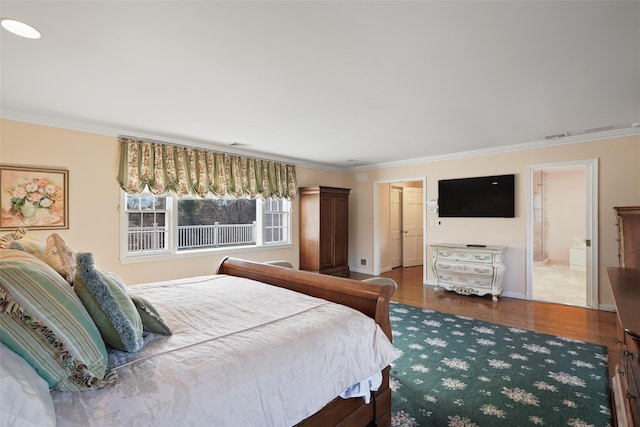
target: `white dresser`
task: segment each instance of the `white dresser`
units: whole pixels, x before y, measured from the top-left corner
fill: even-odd
[[[467,295],[474,294],[482,296],[491,293],[493,301],[497,301],[503,289],[502,282],[505,270],[505,266],[503,262],[503,253],[508,248],[495,246],[475,247],[459,244],[436,244],[431,246],[434,252],[431,264],[436,279],[435,288],[436,293],[441,288],[454,291],[460,294]]]

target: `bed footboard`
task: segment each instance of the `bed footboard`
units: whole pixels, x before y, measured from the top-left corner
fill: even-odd
[[[367,283],[350,279],[297,270],[227,257],[220,262],[216,273],[248,278],[352,307],[375,320],[391,341],[392,338],[389,316],[389,302],[394,290],[392,286],[373,283]],[[344,426],[363,427],[373,425],[380,427],[390,426],[391,420],[391,391],[389,387],[389,367],[383,370],[383,382],[379,390],[373,393],[372,404],[366,405],[363,399],[343,399],[338,397],[324,407],[321,411],[302,421],[298,426],[311,427]]]

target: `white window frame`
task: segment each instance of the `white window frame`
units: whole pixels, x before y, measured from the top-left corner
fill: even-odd
[[[264,207],[265,204],[271,202],[260,200],[262,206],[260,210],[262,214],[263,221],[263,225],[259,227],[260,232],[265,233],[268,228],[273,230],[277,229],[282,230],[284,237],[283,239],[275,241],[266,242],[263,236],[262,241],[265,246],[277,246],[291,241],[291,202],[283,199],[278,201],[287,205],[282,207],[284,208],[288,207],[288,211],[287,209],[276,211],[267,211]],[[281,225],[275,226],[268,226],[267,215],[279,216],[281,220]]]
[[[121,263],[155,261],[163,259],[198,256],[219,252],[229,253],[262,250],[278,247],[279,248],[292,246],[292,214],[293,209],[292,202],[285,200],[290,211],[283,213],[286,218],[286,239],[282,241],[264,243],[264,228],[266,213],[264,209],[264,203],[262,199],[257,199],[256,207],[257,211],[256,218],[256,245],[249,245],[229,246],[210,248],[186,249],[178,250],[177,227],[178,197],[167,194],[165,223],[166,231],[165,236],[167,249],[150,251],[130,252],[128,245],[128,232],[129,234],[127,203],[127,194],[121,190],[120,217],[120,259]],[[150,193],[144,193],[139,196],[154,196]]]

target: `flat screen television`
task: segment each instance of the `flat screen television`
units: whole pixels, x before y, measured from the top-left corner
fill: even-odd
[[[440,217],[478,217],[489,218],[494,217],[511,218],[515,217],[515,174],[506,175],[490,176],[456,179],[438,180],[438,200]]]

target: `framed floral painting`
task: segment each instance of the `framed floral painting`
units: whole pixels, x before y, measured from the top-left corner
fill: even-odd
[[[0,229],[14,229],[20,227],[43,229],[69,229],[68,188],[68,170],[62,169],[0,165]]]

